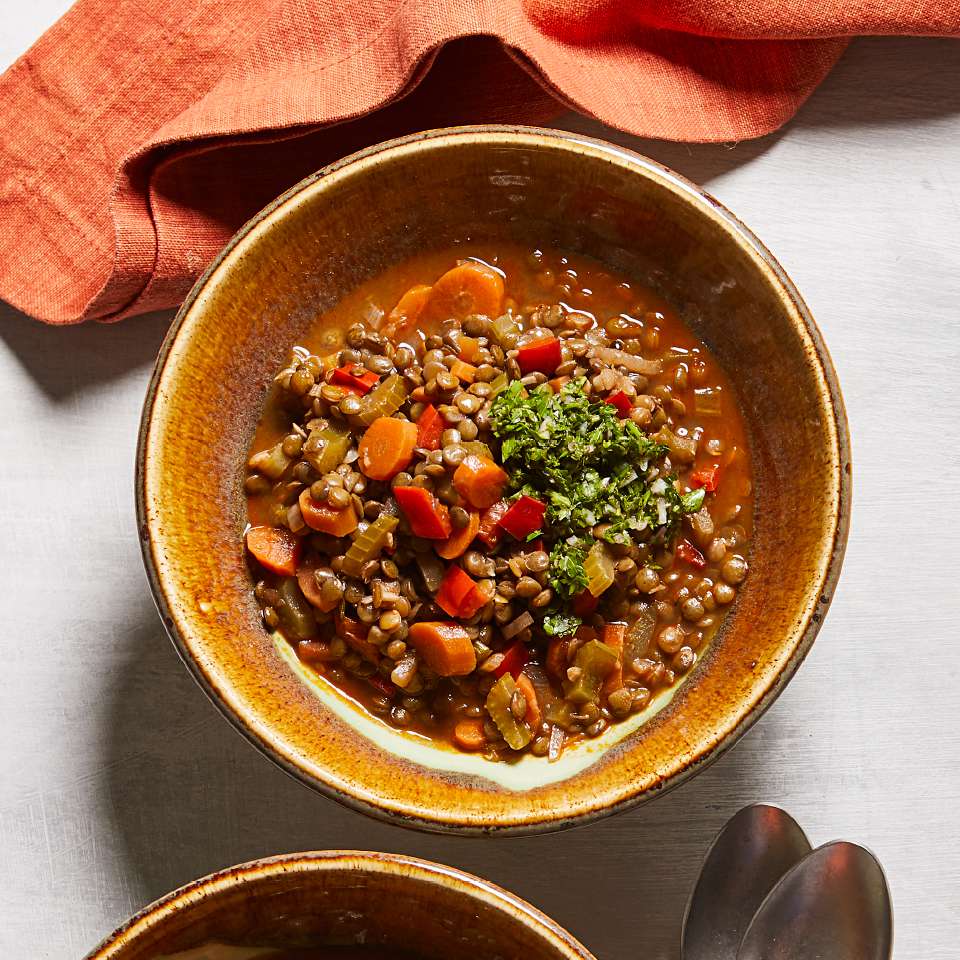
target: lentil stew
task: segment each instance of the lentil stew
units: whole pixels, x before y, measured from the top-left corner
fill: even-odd
[[[304,663],[383,721],[494,761],[526,753],[548,757],[638,711],[689,673],[710,642],[746,577],[752,514],[752,476],[744,425],[728,381],[714,359],[661,298],[585,257],[500,244],[472,244],[418,255],[363,284],[322,317],[279,374],[253,441],[245,483],[250,523],[245,536],[265,627],[282,632]]]

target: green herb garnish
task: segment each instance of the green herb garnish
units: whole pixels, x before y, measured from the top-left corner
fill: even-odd
[[[586,545],[579,541],[572,543],[561,541],[553,545],[550,553],[549,582],[558,597],[568,599],[576,595],[587,587],[588,580],[584,567],[587,551]]]
[[[582,624],[582,620],[578,617],[557,612],[553,612],[544,617],[542,624],[544,632],[549,636],[565,636],[573,633]]]
[[[587,535],[599,523],[610,524],[604,536],[608,541],[627,543],[632,535],[643,541],[668,539],[675,531],[683,514],[691,511],[677,490],[672,476],[662,476],[667,447],[653,441],[630,420],[621,420],[612,404],[591,401],[584,391],[584,379],[567,382],[558,394],[545,384],[527,394],[519,381],[513,381],[495,400],[491,410],[494,434],[501,442],[501,462],[514,473],[513,489],[545,502],[552,536],[560,540]],[[572,564],[555,564],[551,557],[551,576],[564,584],[570,582]]]
[[[701,508],[705,498],[706,491],[702,487],[690,491],[682,496],[681,500],[683,507],[685,513],[697,513]]]

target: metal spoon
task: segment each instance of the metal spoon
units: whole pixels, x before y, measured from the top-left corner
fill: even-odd
[[[755,804],[742,809],[725,826],[711,845],[685,912],[681,946],[682,960],[735,960],[742,938],[758,908],[783,875],[810,853],[811,845],[800,827],[786,812],[774,806]]]
[[[889,960],[892,948],[892,910],[889,892],[881,866],[870,852],[855,844],[839,840],[819,848],[801,861],[779,882],[764,901],[746,932],[737,960]]]

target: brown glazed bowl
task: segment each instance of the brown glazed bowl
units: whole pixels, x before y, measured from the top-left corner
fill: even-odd
[[[469,127],[426,133],[374,147],[334,164],[292,188],[244,227],[196,284],[167,336],[148,392],[140,435],[137,484],[139,527],[148,574],[160,612],[181,655],[204,690],[244,735],[302,782],[361,811],[430,830],[530,833],[582,823],[640,802],[682,782],[733,743],[779,694],[810,648],[833,594],[847,535],[850,498],[849,440],[839,387],[821,336],[794,286],[764,246],[718,202],[662,166],[617,147],[563,132],[519,128]],[[246,514],[241,490],[246,452],[273,376],[310,322],[355,285],[416,250],[465,238],[509,239],[581,250],[662,292],[723,365],[737,391],[752,441],[756,512],[750,578],[708,652],[673,695],[550,763],[528,755],[516,763],[492,763],[387,727],[302,669],[289,647],[261,626],[241,543]]]
[[[361,944],[411,950],[419,960],[473,960],[478,957],[525,957],[531,960],[594,960],[593,956],[568,933],[529,904],[494,885],[449,867],[399,855],[346,851],[326,851],[280,856],[239,865],[190,883],[142,910],[87,956],[86,960],[154,960],[213,942],[244,946],[293,947],[321,944]]]

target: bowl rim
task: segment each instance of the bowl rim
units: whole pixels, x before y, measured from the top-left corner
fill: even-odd
[[[112,960],[141,936],[157,927],[173,914],[209,897],[279,875],[298,874],[304,876],[351,871],[368,874],[382,874],[446,886],[469,900],[480,901],[528,927],[568,960],[595,960],[594,955],[577,939],[550,917],[523,899],[493,883],[460,869],[413,856],[383,852],[352,850],[320,850],[270,856],[231,866],[194,880],[170,892],[142,908],[110,934],[86,956],[84,960]]]
[[[377,143],[330,163],[299,181],[253,216],[232,237],[195,283],[175,316],[161,346],[146,392],[138,434],[135,469],[135,504],[141,551],[151,592],[166,629],[180,657],[200,687],[230,724],[260,751],[300,783],[353,810],[382,821],[431,832],[464,835],[537,835],[583,825],[635,807],[676,787],[726,753],[772,705],[808,654],[834,595],[848,539],[851,501],[851,445],[845,408],[835,368],[819,328],[794,283],[772,253],[749,228],[711,194],[673,170],[624,146],[569,131],[521,125],[483,124],[431,129]],[[817,591],[807,588],[807,598],[814,597],[794,633],[798,638],[794,650],[762,695],[737,721],[735,725],[668,774],[655,786],[576,814],[533,814],[506,824],[466,822],[410,814],[372,802],[318,778],[281,752],[267,734],[229,705],[221,691],[208,680],[179,630],[153,558],[154,532],[146,504],[148,441],[153,414],[166,364],[191,309],[214,274],[251,232],[281,210],[287,202],[332,174],[392,152],[400,153],[426,141],[461,140],[522,144],[534,149],[545,141],[558,149],[584,149],[673,190],[703,215],[713,216],[741,248],[764,270],[779,293],[789,302],[814,352],[812,359],[824,384],[820,400],[831,416],[831,459],[837,506],[832,542],[823,544],[821,555],[828,557]]]

